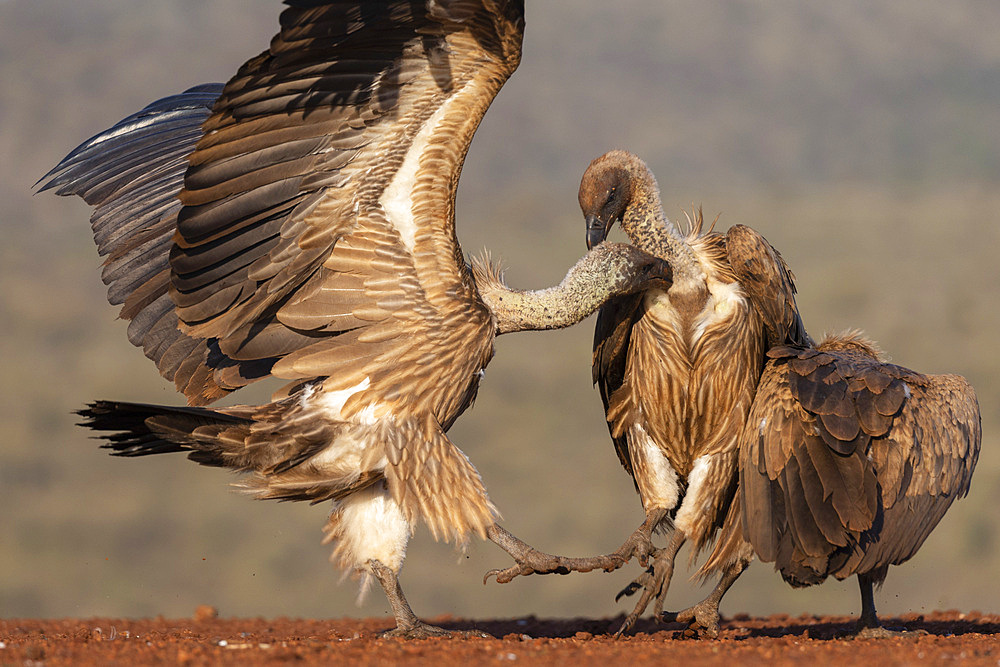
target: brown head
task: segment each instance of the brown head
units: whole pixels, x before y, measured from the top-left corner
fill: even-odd
[[[592,161],[583,176],[578,196],[578,200],[586,221],[587,233],[587,245],[590,249],[604,240],[615,223],[621,224],[626,212],[635,198],[637,185],[653,178],[651,173],[643,161],[633,154],[623,150],[612,150]]]

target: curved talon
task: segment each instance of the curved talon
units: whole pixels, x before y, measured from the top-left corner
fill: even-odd
[[[683,537],[678,537],[676,533],[670,544],[666,549],[653,551],[654,558],[653,562],[645,571],[619,592],[615,599],[617,601],[626,596],[631,596],[642,588],[642,593],[632,612],[628,615],[622,625],[615,634],[615,638],[619,638],[633,627],[638,619],[646,609],[651,600],[656,599],[654,606],[655,616],[659,618],[672,576],[673,568],[673,561],[680,546],[683,542]]]
[[[636,548],[632,554],[636,559],[640,566],[645,568],[649,566],[649,561],[651,556],[655,556],[657,550],[650,545],[648,546],[651,548]],[[628,562],[629,558],[625,557],[622,563],[617,567],[620,567]]]
[[[570,571],[562,567],[557,567],[550,569],[536,569],[526,564],[518,564],[507,568],[496,568],[489,571],[484,575],[483,584],[487,584],[490,577],[494,576],[498,584],[504,584],[508,583],[518,576],[528,576],[534,574],[568,574]]]
[[[422,622],[418,622],[406,627],[398,627],[378,633],[378,638],[401,638],[410,640],[436,638],[482,638],[493,639],[492,635],[478,630],[463,631],[459,630],[448,630]]]
[[[653,597],[649,589],[644,589],[642,596],[634,609],[626,618],[614,636],[616,639],[620,638],[633,627],[647,606],[649,601]]]
[[[633,610],[626,618],[614,636],[618,639],[631,629],[645,610],[655,593],[663,581],[657,582],[660,578],[655,569],[655,563],[627,586],[616,597],[616,601],[624,596],[631,596],[642,588],[642,595]]]
[[[522,573],[520,566],[516,565],[508,568],[497,568],[489,570],[484,576],[483,581],[483,585],[487,584],[491,576],[496,578],[497,583],[501,584],[508,583]],[[532,574],[530,571],[522,574]]]
[[[615,602],[617,602],[623,597],[632,596],[639,590],[646,587],[647,583],[652,583],[655,575],[654,566],[649,566],[644,573],[631,582],[615,596]]]
[[[632,582],[616,594],[615,599],[616,604],[623,596],[631,596],[642,587],[634,582]]]

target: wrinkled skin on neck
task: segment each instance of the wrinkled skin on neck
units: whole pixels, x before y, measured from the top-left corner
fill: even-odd
[[[674,272],[674,282],[680,282],[687,277],[695,277],[701,273],[698,261],[685,239],[663,213],[657,182],[652,172],[640,158],[626,151],[616,150],[609,152],[594,160],[584,174],[580,187],[578,200],[586,221],[588,247],[593,247],[605,239],[616,221],[635,246],[670,262]]]
[[[590,251],[573,266],[559,285],[542,290],[524,291],[508,288],[498,270],[481,261],[474,264],[474,274],[481,297],[493,314],[498,335],[518,331],[553,329],[567,327],[580,321],[595,311],[609,299],[653,287],[669,287],[672,274],[670,264],[630,244],[602,243]]]

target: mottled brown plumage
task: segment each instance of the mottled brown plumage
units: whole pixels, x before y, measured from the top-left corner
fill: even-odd
[[[965,379],[956,375],[925,375],[883,361],[874,345],[855,333],[827,338],[815,348],[782,346],[772,349],[740,445],[740,497],[710,560],[726,562],[745,536],[763,562],[773,562],[785,580],[796,587],[820,583],[830,575],[841,579],[858,574],[862,595],[861,631],[879,634],[871,587],[883,583],[889,565],[899,565],[913,556],[953,502],[967,493],[980,448],[981,432],[979,408],[974,391]]]
[[[494,524],[498,516],[476,469],[444,433],[473,401],[497,334],[532,328],[557,328],[580,320],[607,298],[669,273],[663,262],[625,245],[597,249],[573,268],[560,288],[539,292],[512,291],[497,280],[476,281],[455,236],[454,200],[459,174],[473,135],[488,105],[521,59],[523,0],[443,0],[372,2],[288,0],[279,32],[265,52],[247,62],[225,86],[205,85],[159,101],[79,146],[46,177],[45,187],[80,196],[96,208],[91,218],[112,303],[121,304],[130,337],[196,407],[268,376],[289,381],[271,404],[209,410],[99,401],[81,413],[120,456],[186,450],[194,461],[247,473],[242,485],[258,498],[335,502],[326,531],[338,566],[381,581],[395,612],[399,632],[412,636],[437,633],[410,612],[396,579],[410,534],[422,519],[436,537],[464,542],[470,534],[488,536],[518,557],[528,548]]]
[[[808,341],[795,304],[793,276],[776,250],[753,229],[736,225],[726,234],[702,233],[702,219],[699,211],[687,236],[681,236],[663,215],[656,178],[639,158],[623,151],[613,151],[595,160],[582,178],[580,204],[588,223],[588,244],[618,219],[633,244],[669,261],[674,271],[672,287],[614,301],[601,308],[595,333],[594,380],[601,393],[610,430],[619,458],[634,480],[648,518],[655,512],[673,520],[674,531],[667,549],[655,559],[648,577],[636,581],[647,589],[622,629],[627,629],[655,594],[657,616],[666,593],[675,553],[686,540],[693,543],[692,557],[709,542],[723,521],[736,486],[737,441],[749,411],[768,347],[776,343]]]
[[[614,569],[636,555],[643,564],[649,555],[656,555],[650,570],[622,593],[630,594],[643,587],[643,596],[619,632],[627,631],[655,596],[657,616],[662,608],[677,551],[687,539],[694,544],[693,556],[710,541],[725,518],[737,481],[737,441],[749,411],[768,347],[776,343],[808,341],[795,305],[793,277],[778,252],[760,235],[746,226],[733,226],[726,235],[702,230],[701,212],[696,213],[687,235],[681,234],[664,215],[655,177],[639,157],[624,151],[612,151],[593,161],[583,176],[578,197],[587,223],[589,247],[603,241],[611,226],[618,221],[634,245],[669,262],[672,269],[672,284],[611,301],[600,309],[595,335],[592,375],[604,402],[609,429],[620,461],[635,482],[647,519],[615,553],[593,559],[566,559],[562,569]],[[656,551],[649,540],[653,529],[674,527],[668,548]],[[528,572],[510,570],[497,575],[500,580]]]

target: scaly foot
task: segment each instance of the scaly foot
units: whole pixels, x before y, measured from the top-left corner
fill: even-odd
[[[645,610],[651,600],[656,599],[654,606],[654,617],[660,618],[665,598],[671,581],[676,555],[686,540],[686,536],[680,529],[675,529],[665,549],[659,550],[654,549],[652,553],[653,559],[651,564],[643,573],[616,595],[616,602],[624,596],[630,596],[642,589],[641,595],[634,609],[627,617],[615,635],[617,639],[631,629]]]
[[[488,537],[502,548],[515,560],[516,564],[507,568],[499,568],[491,570],[484,575],[484,584],[491,577],[495,577],[498,583],[508,583],[518,576],[526,576],[534,574],[567,574],[571,572],[588,572],[599,568],[608,572],[619,569],[635,556],[644,566],[655,549],[650,540],[650,530],[644,530],[646,522],[623,543],[618,550],[609,554],[586,558],[571,558],[551,555],[538,551],[509,533],[497,524],[487,530]]]
[[[407,639],[424,639],[436,637],[467,638],[472,637],[488,638],[491,636],[479,631],[451,631],[425,623],[417,618],[412,611],[402,591],[397,574],[394,570],[374,558],[367,562],[372,573],[381,584],[391,605],[396,622],[396,627],[379,634],[379,637],[389,638],[396,637]]]
[[[655,556],[651,565],[638,577],[616,595],[616,602],[626,596],[631,596],[641,590],[641,595],[634,609],[626,618],[622,625],[615,634],[616,639],[620,637],[631,629],[639,618],[644,612],[650,601],[656,598],[658,607],[662,608],[662,601],[669,587],[673,569],[673,558],[665,558],[665,552],[660,552]]]
[[[910,631],[905,629],[899,630],[891,630],[880,625],[875,627],[867,626],[862,627],[859,623],[859,627],[849,637],[856,639],[879,639],[902,638],[914,638],[927,635],[927,631],[921,630]]]
[[[484,575],[484,583],[493,575],[500,584],[508,583],[518,576],[526,576],[534,574],[568,574],[572,572],[588,572],[599,569],[610,572],[622,567],[633,557],[638,557],[642,561],[647,561],[652,545],[644,549],[641,552],[634,550],[630,546],[609,554],[585,558],[571,558],[546,554],[533,549],[515,557],[517,564],[507,568],[499,568],[491,570]]]
[[[385,631],[378,634],[379,638],[401,638],[410,640],[417,639],[442,638],[494,638],[490,635],[477,630],[466,631],[448,630],[419,621],[405,627],[399,626],[390,630]]]
[[[663,612],[661,620],[665,622],[673,622],[688,623],[688,628],[684,634],[694,637],[702,637],[717,638],[719,634],[719,624],[720,618],[717,604],[710,600],[704,600],[699,603],[679,612]]]
[[[491,576],[496,578],[497,582],[501,584],[508,583],[518,576],[527,576],[533,574],[568,574],[573,569],[565,564],[572,559],[550,555],[530,548],[516,556],[512,555],[516,562],[513,566],[506,568],[496,568],[489,571],[484,575],[484,585]]]

